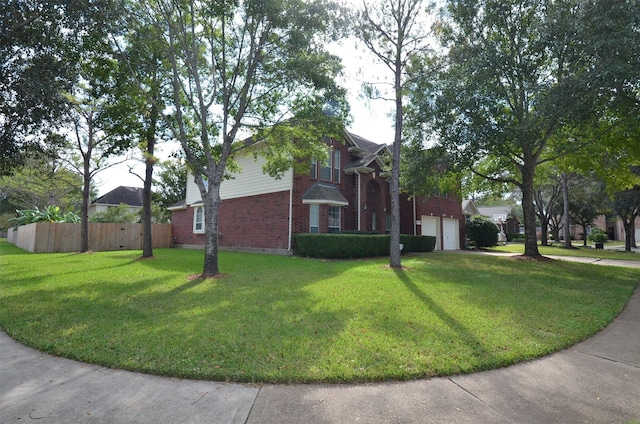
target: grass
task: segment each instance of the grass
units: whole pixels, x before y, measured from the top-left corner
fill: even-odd
[[[16,340],[48,353],[112,367],[187,378],[251,382],[331,382],[400,380],[465,373],[500,367],[551,353],[582,340],[605,326],[623,309],[638,282],[638,271],[557,261],[537,262],[478,255],[448,253],[403,257],[403,271],[386,268],[387,259],[329,261],[222,251],[219,266],[227,275],[216,280],[189,277],[202,269],[202,252],[178,249],[156,249],[154,260],[138,260],[139,252],[127,251],[84,254],[29,254],[0,240],[0,327]]]
[[[640,254],[633,252],[628,252],[624,251],[624,245],[619,249],[604,249],[598,250],[591,247],[577,246],[575,243],[573,249],[565,249],[562,245],[546,246],[538,246],[539,251],[542,255],[559,256],[591,257],[596,258],[616,260],[621,260],[640,261]],[[516,253],[524,253],[524,243],[510,243],[505,246],[497,246],[490,249],[494,251]],[[609,242],[604,245],[609,246]]]

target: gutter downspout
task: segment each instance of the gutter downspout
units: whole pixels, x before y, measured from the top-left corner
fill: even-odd
[[[294,172],[292,169],[291,178],[290,192],[289,207],[289,213],[288,242],[288,246],[287,251],[292,252],[292,234],[293,212],[293,196],[294,176]]]
[[[358,199],[357,204],[358,202],[358,213],[357,215],[358,223],[357,227],[358,231],[361,231],[361,175],[357,169],[356,171],[355,171],[358,177],[358,189],[357,193]]]

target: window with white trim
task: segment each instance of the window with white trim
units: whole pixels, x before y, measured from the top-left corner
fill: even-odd
[[[319,176],[321,180],[327,181],[331,181],[332,173],[332,168],[331,164],[332,160],[332,151],[330,146],[328,149],[327,156],[322,163],[320,169]]]
[[[310,174],[311,178],[337,183],[340,183],[341,165],[341,161],[340,159],[341,153],[339,149],[334,149],[330,146],[328,149],[326,158],[320,163],[316,158],[312,158]]]
[[[316,179],[317,179],[317,160],[316,158],[312,158],[311,163],[311,178]]]
[[[319,232],[319,205],[317,204],[311,204],[310,207],[310,227],[309,232],[313,234],[318,234]]]
[[[339,206],[328,206],[328,233],[336,233],[340,232],[341,225],[341,213],[340,215],[341,209]]]
[[[206,233],[205,232],[204,207],[200,206],[194,209],[193,232],[193,233],[200,234]]]

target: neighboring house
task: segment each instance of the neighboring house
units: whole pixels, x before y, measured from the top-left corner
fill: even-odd
[[[588,229],[589,233],[592,227],[597,227],[608,233],[609,240],[625,240],[626,234],[622,220],[616,215],[612,216],[600,215],[595,220],[592,226]],[[582,232],[583,230],[581,226],[571,225],[571,235],[576,239],[582,239]],[[635,238],[636,242],[640,242],[640,218],[636,218],[634,230]]]
[[[465,224],[470,222],[470,221],[472,217],[477,215],[481,215],[473,200],[471,199],[466,199],[462,201],[462,212],[465,218]]]
[[[498,227],[501,231],[508,235],[511,234],[520,234],[520,222],[516,216],[512,214],[510,206],[495,206],[493,207],[478,207],[477,209],[481,215],[491,219]]]
[[[97,213],[106,211],[110,207],[116,207],[122,204],[130,205],[129,206],[130,211],[135,212],[140,211],[143,206],[143,189],[141,188],[120,186],[91,202],[89,206],[88,213],[89,216],[93,216]]]
[[[242,171],[222,183],[220,189],[221,201],[219,209],[219,244],[222,248],[283,253],[292,252],[294,235],[298,233],[333,233],[347,230],[384,233],[390,230],[390,200],[388,174],[383,169],[383,156],[391,153],[386,145],[375,143],[345,131],[342,142],[327,138],[328,160],[323,163],[314,160],[308,173],[297,173],[290,169],[278,180],[263,173],[264,158],[254,153],[263,145],[259,143],[234,156]],[[437,236],[436,250],[459,250],[463,238],[464,220],[459,201],[453,196],[412,198],[403,194],[400,201],[401,233]],[[171,206],[173,234],[177,244],[183,246],[202,246],[204,242],[204,211],[200,194],[191,174],[189,173],[185,200]]]

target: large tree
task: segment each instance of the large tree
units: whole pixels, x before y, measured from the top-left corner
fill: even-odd
[[[437,88],[437,98],[434,103],[442,142],[463,163],[473,167],[478,159],[490,156],[494,158],[495,169],[485,170],[484,176],[512,184],[521,189],[525,231],[525,256],[539,257],[536,233],[536,217],[534,205],[534,183],[537,166],[552,159],[547,150],[550,140],[569,122],[582,120],[593,112],[593,94],[575,82],[576,76],[581,75],[587,65],[577,54],[580,46],[574,36],[580,29],[578,1],[559,2],[526,0],[485,0],[476,2],[452,1],[448,3],[448,24],[442,32],[444,44],[449,50],[448,65]]]
[[[136,2],[129,2],[126,9],[131,13],[136,13],[139,19],[131,19],[123,25],[129,25],[123,37],[113,37],[113,44],[117,52],[118,66],[115,88],[115,103],[107,110],[111,123],[110,133],[128,137],[132,145],[137,145],[145,165],[144,176],[136,175],[143,181],[143,201],[142,216],[143,232],[142,257],[148,258],[153,256],[152,237],[152,188],[154,167],[158,160],[155,155],[156,144],[169,136],[161,113],[166,107],[166,102],[170,97],[171,74],[152,20]]]
[[[597,217],[605,212],[608,201],[602,182],[590,175],[586,176],[576,176],[573,186],[570,192],[569,209],[570,218],[573,223],[582,227],[583,245],[586,246],[588,239],[588,227],[592,225]]]
[[[341,67],[338,59],[326,52],[325,45],[336,36],[338,5],[324,0],[258,0],[207,2],[196,0],[148,0],[143,3],[145,13],[151,15],[172,75],[172,100],[168,120],[175,137],[180,142],[204,203],[205,229],[205,253],[203,276],[218,275],[218,210],[220,202],[220,185],[236,151],[247,146],[240,140],[247,140],[256,145],[260,143],[269,163],[266,171],[275,175],[314,156],[323,157],[327,152],[321,136],[339,134],[338,126],[344,122],[344,93],[333,82]]]
[[[364,0],[362,9],[359,13],[356,28],[356,35],[373,55],[390,71],[391,79],[390,88],[391,95],[389,99],[394,102],[394,110],[395,128],[392,148],[390,188],[391,206],[390,255],[390,267],[401,267],[400,246],[400,159],[403,137],[404,105],[407,85],[410,79],[409,69],[412,59],[426,56],[430,50],[429,38],[427,1],[421,0],[384,0],[380,2],[368,2]]]
[[[558,216],[562,198],[562,184],[558,174],[554,168],[550,168],[543,173],[539,173],[534,184],[534,204],[536,214],[540,223],[541,231],[541,245],[548,246],[548,234],[551,222],[553,218]],[[558,227],[556,224],[554,235],[555,240],[558,241]]]
[[[76,78],[79,54],[83,44],[81,40],[87,33],[94,32],[99,33],[104,32],[104,26],[111,20],[112,0],[55,0],[43,2],[18,0],[0,2],[0,173],[7,173],[26,158],[25,154],[30,147],[38,147],[46,134],[58,126],[58,121],[68,107],[62,93],[69,90]]]
[[[130,139],[125,135],[109,131],[113,128],[110,109],[115,103],[116,83],[114,76],[118,65],[105,39],[100,37],[91,37],[85,41],[88,45],[83,51],[80,61],[80,71],[72,90],[65,95],[69,103],[67,118],[72,130],[71,148],[65,157],[67,161],[83,177],[81,217],[81,253],[89,249],[88,213],[92,181],[96,174],[115,164],[111,159],[127,150],[130,146]]]
[[[27,156],[24,166],[16,168],[11,176],[0,176],[0,198],[5,199],[12,208],[10,212],[21,209],[42,209],[48,205],[60,207],[62,213],[79,211],[81,203],[81,196],[82,178],[76,173],[66,168],[61,160],[57,158],[54,152],[33,152]]]

